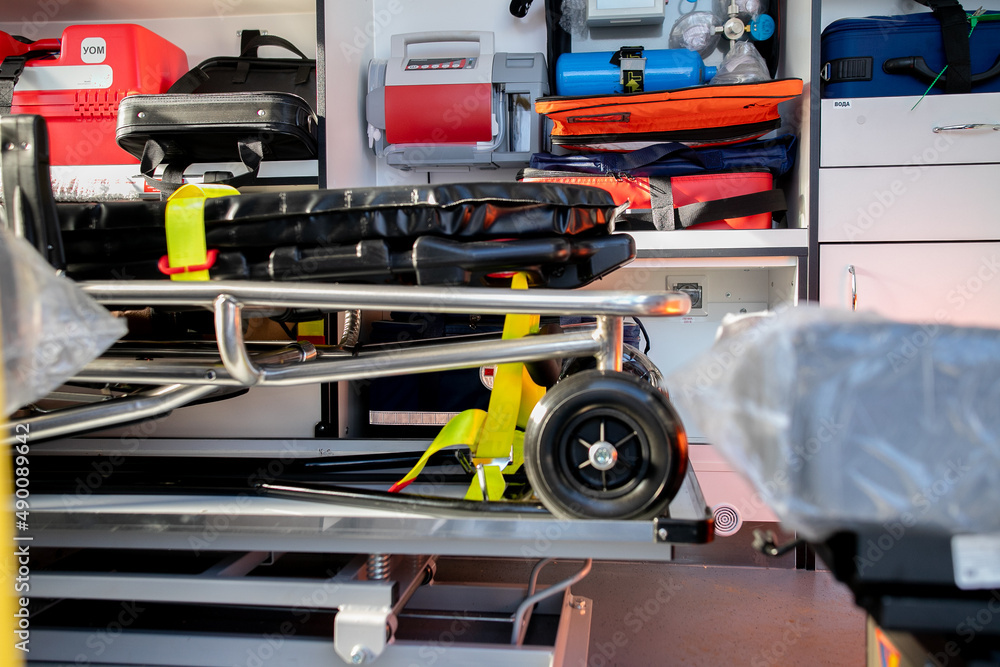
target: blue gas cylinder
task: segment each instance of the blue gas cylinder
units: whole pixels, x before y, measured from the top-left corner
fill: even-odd
[[[583,52],[579,53],[565,53],[559,56],[556,65],[556,93],[561,96],[592,95],[632,92],[623,86],[620,67],[611,63],[613,52]],[[645,92],[675,89],[705,84],[715,75],[717,68],[705,65],[697,52],[686,49],[643,50],[642,56],[646,59],[645,63],[643,88]]]

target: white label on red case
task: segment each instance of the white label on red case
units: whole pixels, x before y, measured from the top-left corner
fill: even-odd
[[[1000,587],[1000,535],[992,534],[979,534],[977,535],[957,535],[952,537],[951,543],[955,583],[958,588],[965,590],[987,589]]]
[[[93,64],[104,62],[107,55],[107,46],[105,40],[99,37],[90,37],[82,40],[81,45],[81,60],[85,63]]]
[[[98,89],[105,89],[110,88],[113,82],[113,68],[109,65],[75,65],[67,66],[25,67],[15,88],[15,92],[65,90]]]

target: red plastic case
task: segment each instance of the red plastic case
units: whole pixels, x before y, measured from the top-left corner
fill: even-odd
[[[183,50],[147,29],[133,24],[72,25],[64,30],[58,52],[28,61],[14,90],[11,112],[15,114],[37,114],[45,117],[48,125],[52,165],[106,164],[135,164],[138,160],[115,144],[116,124],[119,103],[125,96],[141,93],[163,93],[188,70],[187,57]]]

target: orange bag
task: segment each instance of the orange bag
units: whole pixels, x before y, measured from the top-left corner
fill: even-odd
[[[773,177],[769,171],[748,171],[700,174],[670,177],[592,174],[529,169],[521,170],[518,179],[527,182],[549,182],[600,187],[612,194],[617,205],[629,205],[624,216],[628,229],[635,231],[643,229],[670,230],[691,228],[700,229],[769,229],[772,225],[772,213],[787,209],[783,191],[773,189]]]
[[[675,141],[697,146],[730,144],[759,137],[779,127],[781,122],[777,107],[780,102],[794,98],[802,92],[803,84],[801,79],[784,79],[759,83],[701,86],[677,90],[630,94],[539,98],[535,104],[536,111],[553,120],[552,143],[569,148],[585,148],[593,150],[634,150],[653,143]]]

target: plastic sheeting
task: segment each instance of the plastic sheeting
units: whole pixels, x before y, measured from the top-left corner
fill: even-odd
[[[744,318],[725,323],[713,348],[666,380],[673,401],[689,415],[738,471],[742,471],[786,526],[813,541],[822,540],[834,532],[880,525],[898,532],[912,527],[950,533],[1000,531],[1000,380],[1000,330],[954,327],[941,324],[902,324],[863,314],[799,307],[771,317]]]
[[[728,85],[761,82],[771,80],[767,65],[753,44],[749,42],[734,42],[719,66],[715,77],[710,81],[710,85]]]
[[[54,269],[27,243],[0,228],[0,328],[5,392],[2,415],[9,415],[19,408],[45,396],[99,355],[127,331],[127,326],[79,290],[71,280],[57,275]]]
[[[669,34],[668,47],[672,49],[683,48],[698,52],[703,59],[710,57],[718,46],[721,39],[721,33],[716,31],[717,22],[715,16],[710,12],[691,12],[681,16],[673,25]]]

